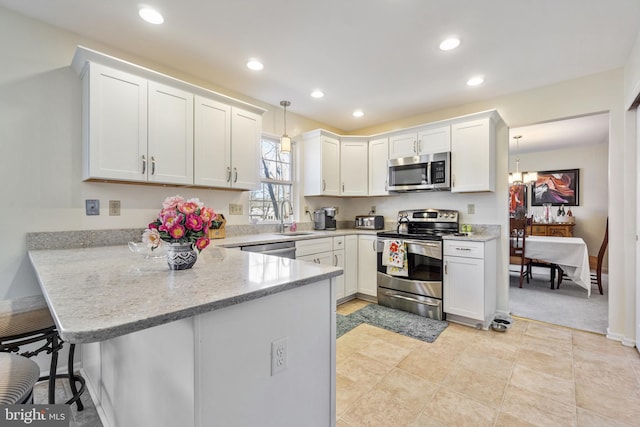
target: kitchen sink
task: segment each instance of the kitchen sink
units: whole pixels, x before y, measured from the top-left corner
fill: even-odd
[[[294,232],[282,232],[276,233],[274,234],[285,236],[299,236],[315,234],[312,232],[296,231]]]

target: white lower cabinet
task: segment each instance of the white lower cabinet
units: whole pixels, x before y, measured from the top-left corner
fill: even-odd
[[[296,241],[296,259],[298,260],[339,267],[345,269],[345,236],[337,236],[335,237],[321,238],[315,239]],[[336,299],[339,300],[345,297],[345,274],[335,278],[336,288]]]
[[[448,320],[473,326],[479,326],[486,330],[495,316],[496,305],[496,239],[484,242],[460,240],[443,240],[443,262],[444,266],[443,287],[443,306]]]
[[[374,235],[358,235],[358,293],[375,298],[377,297],[377,270],[376,241],[377,237]]]
[[[344,270],[345,288],[344,296],[348,297],[356,294],[358,290],[358,235],[349,235],[345,237],[345,266]]]
[[[349,235],[345,236],[327,237],[296,241],[296,259],[298,260],[339,267],[343,269],[343,275],[336,277],[336,297],[338,301],[347,299],[359,292],[375,297],[376,287],[369,289],[362,290],[359,283],[360,271],[359,263],[364,262],[360,260],[359,238],[364,237],[373,238],[374,244],[376,236]],[[369,266],[373,263],[373,282],[375,286],[375,252],[364,251]],[[372,247],[373,243],[369,242],[365,244]],[[368,266],[365,270],[372,270]]]

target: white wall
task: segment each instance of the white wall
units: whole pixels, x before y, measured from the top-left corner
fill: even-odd
[[[574,229],[574,235],[585,239],[590,257],[597,255],[604,236],[606,221],[608,214],[608,145],[604,143],[576,148],[561,149],[534,153],[523,153],[517,156],[520,160],[520,170],[536,171],[570,169],[580,169],[579,194],[579,206],[571,207],[572,212],[576,219],[576,225]],[[528,207],[529,214],[536,212],[542,213],[542,207],[532,206],[529,202]],[[511,171],[515,170],[515,160],[512,154]],[[528,196],[532,195],[529,190]]]

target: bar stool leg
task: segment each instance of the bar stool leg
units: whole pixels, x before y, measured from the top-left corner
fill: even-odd
[[[74,362],[75,344],[70,344],[69,354],[68,361],[68,375],[69,383],[72,393],[73,397],[66,403],[71,404],[75,401],[78,411],[82,411],[84,408],[82,401],[80,399],[80,395],[77,390],[76,385],[76,379],[80,377],[75,376],[73,366]],[[82,390],[84,387],[84,383],[82,383]]]
[[[52,347],[51,355],[51,359],[49,376],[48,395],[48,400],[49,404],[55,404],[55,386],[57,366],[58,356],[58,352],[59,344],[57,334],[53,334],[51,338],[51,349]]]

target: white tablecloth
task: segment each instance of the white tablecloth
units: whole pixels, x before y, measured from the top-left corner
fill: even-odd
[[[591,293],[591,285],[588,252],[586,244],[582,238],[572,237],[527,236],[526,241],[525,257],[533,259],[537,259],[556,264],[561,267],[571,280],[587,290],[589,297]]]

